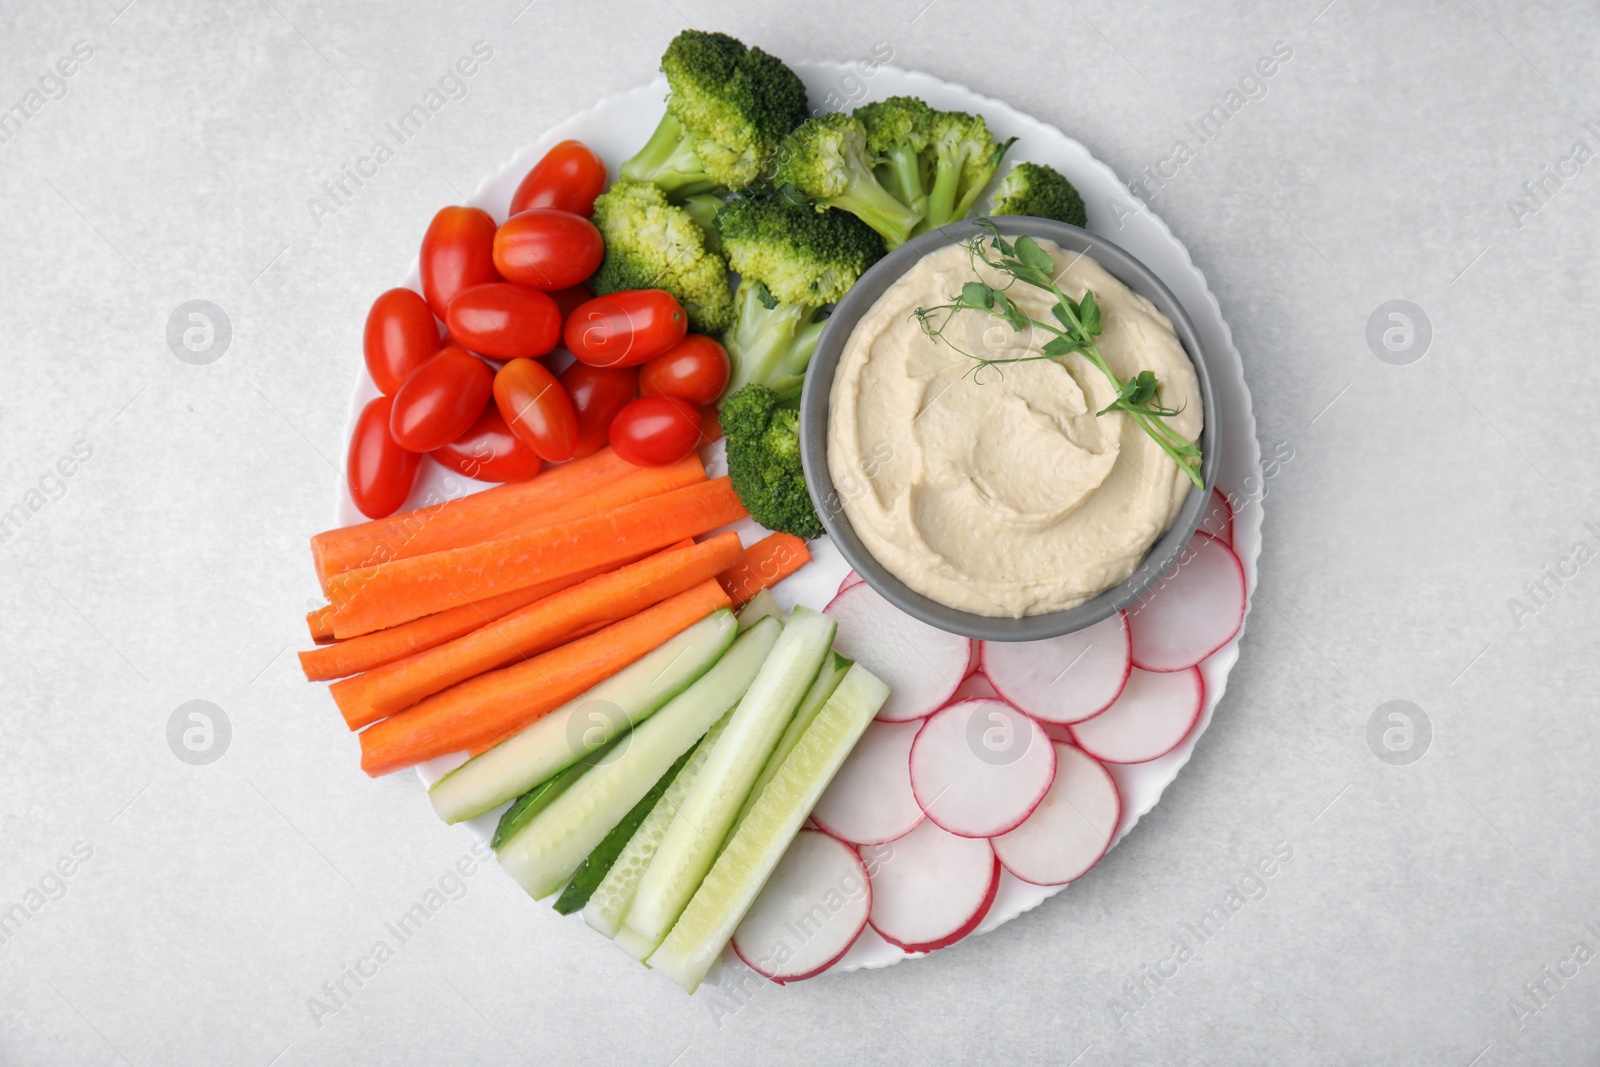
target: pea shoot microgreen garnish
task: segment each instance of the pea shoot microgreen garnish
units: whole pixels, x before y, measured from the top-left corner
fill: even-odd
[[[983,372],[1008,364],[1057,358],[1078,352],[1105,375],[1118,397],[1096,415],[1116,410],[1125,412],[1169,455],[1195,486],[1203,487],[1200,449],[1173,430],[1165,420],[1182,412],[1161,404],[1159,379],[1153,372],[1144,369],[1124,383],[1111,369],[1094,341],[1101,332],[1101,311],[1092,291],[1086,291],[1081,300],[1073,300],[1056,284],[1054,260],[1028,235],[1008,242],[989,219],[977,220],[987,232],[973,236],[966,245],[976,267],[979,262],[1011,280],[999,288],[976,280],[965,283],[949,304],[917,308],[913,314],[926,335],[975,361],[968,373],[981,383]],[[1036,329],[1052,335],[1037,354],[991,359],[965,351],[945,334],[958,313],[971,311],[1004,322],[1019,334]],[[1007,293],[1018,282],[1044,290],[1053,297],[1052,324],[1030,317]]]

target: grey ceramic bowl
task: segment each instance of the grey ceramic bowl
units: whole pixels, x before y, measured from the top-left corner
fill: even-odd
[[[1217,413],[1205,354],[1190,318],[1172,293],[1147,266],[1105,238],[1067,224],[1031,217],[1001,216],[994,220],[1005,237],[1028,235],[1052,241],[1068,252],[1084,252],[1168,317],[1198,377],[1204,423],[1201,436],[1203,488],[1192,489],[1169,530],[1157,540],[1138,568],[1128,578],[1081,605],[1062,611],[1012,618],[984,616],[954,609],[915,592],[896,578],[870,554],[855,533],[830,476],[827,459],[827,435],[831,388],[839,359],[854,328],[885,291],[925,255],[981,232],[973,221],[955,224],[916,238],[886,256],[866,272],[835,309],[823,331],[807,373],[800,409],[800,439],[805,475],[818,515],[844,557],[864,580],[897,607],[939,629],[985,640],[1024,641],[1060,636],[1096,624],[1133,602],[1175,561],[1196,530],[1215,481]]]

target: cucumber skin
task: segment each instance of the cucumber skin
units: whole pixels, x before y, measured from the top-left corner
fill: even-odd
[[[819,798],[889,694],[889,687],[858,664],[853,666],[729,842],[667,938],[646,961],[692,994],[720,955]],[[807,771],[808,762],[818,765]]]
[[[496,851],[511,837],[549,805],[569,783],[577,766],[564,769],[528,791],[512,803],[502,815],[496,826],[489,846]]]
[[[594,687],[529,725],[525,730],[461,765],[430,786],[429,797],[437,814],[450,824],[481,815],[600,748],[574,753],[567,743],[568,724],[596,695],[609,700],[609,689],[621,684],[617,679],[630,677],[639,665],[650,661],[660,650],[678,643],[690,649],[701,639],[720,641],[720,647],[697,672],[683,680],[681,689],[652,694],[661,698],[641,705],[631,725],[637,726],[713,666],[738,635],[737,622],[727,609],[722,609],[701,620]],[[507,748],[530,736],[541,738],[529,752],[516,755],[520,748]],[[472,777],[485,775],[492,785],[473,784]],[[495,780],[519,778],[523,781],[508,786]],[[455,794],[464,791],[468,799],[464,800]],[[497,766],[503,762],[510,764],[509,769]],[[531,781],[525,769],[532,766]]]
[[[553,906],[558,913],[565,915],[584,907],[635,832],[692,756],[699,742],[687,749],[652,788],[607,835],[581,864]]]
[[[623,926],[642,947],[653,950],[667,934],[715,861],[752,786],[828,655],[836,629],[833,619],[800,606],[794,612],[771,656],[739,705],[730,724],[643,879]]]
[[[683,801],[691,790],[705,761],[731,716],[731,712],[712,726],[693,751],[691,758],[627,844],[585,907],[583,914],[585,923],[608,938],[616,938],[641,878]],[[602,911],[609,903],[607,898],[619,894],[624,897],[616,907]],[[631,870],[629,865],[636,858],[638,862],[637,870]]]
[[[774,621],[739,635],[714,665],[632,732],[616,759],[582,777],[574,789],[566,791],[516,836],[508,840],[499,854],[500,866],[537,900],[560,890],[586,856],[659,777],[661,773],[730,709],[738,705],[765,663],[782,627]],[[612,815],[614,801],[632,793],[623,812]],[[651,767],[655,755],[670,749],[672,754]]]

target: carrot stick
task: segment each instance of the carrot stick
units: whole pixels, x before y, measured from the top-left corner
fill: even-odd
[[[332,623],[333,606],[329,604],[308,613],[306,619],[312,640],[319,644],[325,644],[335,640]]]
[[[625,618],[711,578],[737,561],[744,554],[736,534],[727,533],[705,542],[667,550],[533,602],[461,636],[376,669],[335,683],[330,691],[352,730],[360,729],[469,678],[531,656],[572,639],[580,628],[590,624],[607,624]]]
[[[412,619],[600,565],[615,564],[727,524],[747,515],[725,476],[594,515],[484,543],[378,565],[363,584],[357,596],[345,603],[335,602],[334,629],[341,639],[404,623]]]
[[[507,614],[609,570],[607,565],[426,616],[395,627],[376,631],[298,654],[308,681],[324,681],[369,671],[471,632]]]
[[[336,603],[353,595],[333,579],[345,571],[359,575],[384,562],[464,546],[593,514],[704,480],[704,467],[693,453],[678,463],[656,468],[637,467],[620,460],[608,447],[589,457],[549,468],[528,482],[506,484],[454,500],[431,503],[412,511],[318,534],[311,541],[316,572],[324,590]]]
[[[718,581],[725,589],[736,608],[746,603],[763,589],[769,588],[796,572],[812,558],[804,540],[792,534],[777,532],[769,535],[748,548],[743,559],[727,570],[718,575]]]
[[[636,660],[717,609],[729,606],[728,598],[716,581],[711,579],[602,630],[519,663],[463,682],[369,727],[359,735],[363,769],[374,777],[442,755],[472,749],[536,720]]]

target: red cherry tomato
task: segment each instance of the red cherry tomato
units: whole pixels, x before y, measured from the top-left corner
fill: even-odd
[[[694,406],[677,398],[662,396],[647,396],[630,402],[613,419],[610,430],[610,442],[619,457],[632,464],[643,466],[657,466],[669,464],[685,457],[700,443],[702,436],[701,415]]]
[[[552,350],[560,339],[561,319],[558,307],[548,295],[537,290],[504,282],[493,282],[462,290],[450,302],[446,319],[451,336],[460,344],[475,352],[502,359],[542,356]]]
[[[577,308],[566,322],[564,330],[565,344],[578,360],[597,366],[608,367],[636,366],[666,352],[683,340],[687,331],[687,317],[679,302],[664,290],[650,289],[617,292],[598,297]]]
[[[581,284],[549,293],[556,303],[564,321],[581,305],[593,299],[594,295],[587,285]]]
[[[507,362],[494,377],[493,394],[500,412],[509,428],[542,459],[555,464],[573,458],[578,434],[578,423],[574,407],[564,388],[544,366],[531,359],[521,358]]]
[[[400,508],[411,491],[421,457],[400,447],[392,438],[389,427],[393,399],[385,394],[367,403],[358,417],[347,452],[346,474],[353,501],[364,516],[374,519],[386,517]]]
[[[567,140],[556,145],[529,170],[511,199],[510,212],[514,215],[531,208],[554,208],[586,217],[592,214],[594,202],[603,189],[607,177],[605,165],[595,153],[578,140]]]
[[[730,363],[726,350],[710,336],[694,334],[688,336],[671,350],[645,363],[640,370],[640,389],[643,394],[673,396],[697,405],[710,404],[720,396],[729,379]]]
[[[414,452],[430,452],[451,442],[467,431],[478,418],[491,393],[494,375],[487,364],[462,348],[451,346],[442,350],[418,367],[406,380],[394,396],[389,429],[397,445]]]
[[[423,297],[409,288],[395,288],[382,293],[374,302],[367,317],[364,335],[364,353],[367,370],[382,393],[392,396],[413,370],[442,347],[437,322]]]
[[[717,409],[713,404],[699,408],[702,426],[702,434],[707,444],[720,439],[724,436],[721,429]]]
[[[598,230],[588,219],[572,213],[551,208],[534,208],[510,217],[496,232],[493,247],[494,264],[504,278],[511,282],[546,291],[565,289],[583,282],[599,268],[604,252],[604,242]]]
[[[567,392],[575,408],[578,430],[575,458],[591,455],[608,443],[611,423],[617,413],[638,395],[638,371],[633,368],[605,368],[574,362],[560,376],[560,382]]]
[[[449,301],[462,289],[498,280],[499,276],[494,266],[493,247],[496,228],[492,217],[480,209],[452,206],[440,210],[430,224],[423,239],[419,261],[423,293],[431,309],[441,319],[445,317]]]
[[[482,481],[502,483],[526,481],[538,474],[542,467],[541,460],[529,447],[512,433],[500,413],[497,404],[492,401],[485,405],[483,412],[465,434],[429,454],[440,464],[467,477]]]

